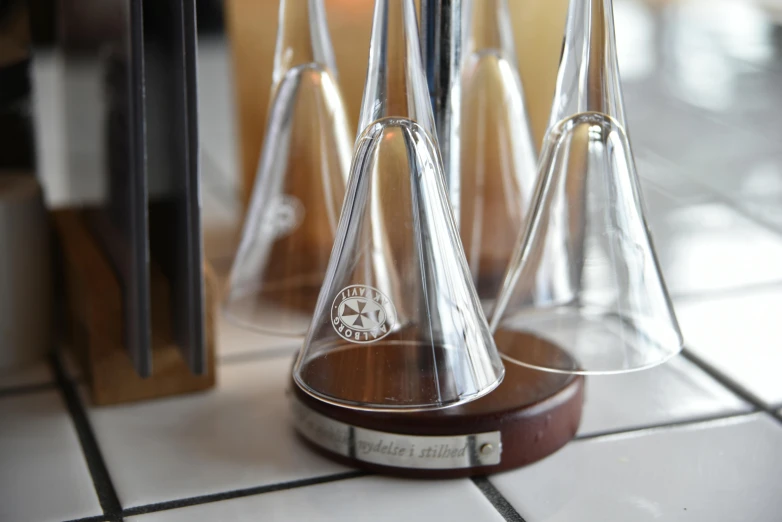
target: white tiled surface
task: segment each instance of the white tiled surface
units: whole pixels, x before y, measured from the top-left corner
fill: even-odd
[[[48,391],[0,398],[0,520],[10,522],[43,522],[82,518],[102,513],[80,445],[69,415],[56,391]]]
[[[40,361],[40,362],[25,366],[21,368],[14,368],[0,369],[0,390],[27,386],[31,386],[53,382],[53,377],[46,361]]]
[[[732,289],[778,281],[782,281],[782,242],[779,235],[764,228],[725,204],[714,202],[676,207],[660,214],[651,213],[648,220],[653,235],[659,260],[671,294],[689,294]]]
[[[730,522],[734,521],[779,522],[782,511],[782,427],[764,413],[739,418],[646,433],[575,442],[556,454],[527,468],[494,476],[490,480],[528,522],[567,522],[583,520],[604,522],[695,521]]]
[[[782,405],[781,348],[776,329],[782,309],[782,45],[782,29],[772,30],[749,2],[726,0],[689,0],[686,6],[649,7],[641,0],[616,0],[618,41],[628,117],[650,227],[690,351],[774,412]],[[782,422],[766,414],[741,415],[750,407],[695,364],[680,356],[660,368],[632,375],[588,378],[587,399],[580,435],[593,437],[575,442],[536,465],[490,478],[528,522],[549,521],[740,520],[779,521],[782,459]],[[292,434],[284,395],[291,355],[300,342],[248,333],[223,321],[219,326],[219,387],[212,392],[118,407],[89,409],[89,417],[112,481],[124,508],[331,475],[347,470],[309,452]],[[0,376],[0,423],[0,521],[63,520],[102,513],[68,414],[55,392],[31,393],[23,387],[52,381],[48,368]],[[141,522],[189,520],[502,520],[471,481],[420,482],[366,477],[249,496],[137,516]],[[223,279],[235,249],[240,216],[236,195],[238,176],[229,63],[223,42],[205,39],[201,43],[199,75],[205,253]],[[74,187],[62,181],[62,114],[58,111],[57,56],[42,55],[35,69],[42,169],[49,201],[58,204],[73,196]],[[730,419],[675,427],[664,425],[720,416]],[[607,437],[598,434],[652,426],[664,427]]]
[[[660,425],[686,420],[699,419],[748,411],[751,407],[726,389],[707,374],[683,357],[678,356],[663,365],[650,370],[622,375],[593,376],[588,378],[585,391],[586,399],[579,434],[586,435]]]
[[[686,342],[690,350],[736,382],[766,404],[775,406],[782,405],[782,338],[778,329],[782,315],[782,284],[762,290],[749,291],[722,297],[688,300],[677,303],[677,312]]]
[[[335,464],[308,451],[294,435],[288,415],[288,406],[284,391],[290,375],[291,358],[279,357],[238,364],[222,365],[218,374],[219,388],[211,392],[117,407],[90,408],[89,416],[123,508],[159,502],[322,476],[347,471],[344,467]]]
[[[354,521],[390,522],[446,520],[456,522],[503,522],[503,518],[475,486],[469,480],[418,482],[376,477],[368,477],[290,490],[271,495],[244,498],[135,517],[127,520],[134,522],[252,522],[260,520],[266,522],[297,521],[341,522]]]

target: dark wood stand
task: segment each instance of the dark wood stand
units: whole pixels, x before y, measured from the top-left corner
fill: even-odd
[[[142,378],[135,372],[122,340],[121,290],[117,279],[105,255],[96,243],[78,210],[57,210],[51,215],[61,249],[67,330],[66,347],[71,350],[84,373],[89,386],[92,402],[97,405],[108,405],[142,400],[209,389],[215,386],[215,353],[216,335],[215,326],[217,291],[216,278],[207,263],[204,267],[206,302],[207,372],[203,375],[194,375],[172,339],[169,317],[169,285],[165,277],[153,267],[151,275],[152,329],[152,354],[153,374],[147,378]]]
[[[485,397],[464,405],[432,412],[408,413],[378,413],[348,409],[325,403],[309,395],[291,381],[295,418],[297,423],[303,418],[315,429],[302,429],[302,424],[297,424],[297,429],[306,443],[320,453],[345,464],[386,474],[423,478],[453,478],[488,474],[520,467],[541,459],[558,450],[575,436],[581,419],[584,388],[584,377],[537,371],[506,363],[506,375],[500,386]],[[392,453],[394,444],[388,442],[399,436],[449,437],[498,432],[501,439],[501,456],[498,464],[425,469],[400,465],[380,465],[361,458],[355,446],[356,427],[378,432],[373,440],[383,441],[377,449],[382,451],[385,444]],[[340,453],[329,447],[339,436],[339,427],[354,435],[347,443],[350,449]],[[549,345],[553,357],[561,357],[563,352],[553,345]],[[431,439],[434,448],[442,447],[442,439]],[[420,451],[420,439],[416,444]]]

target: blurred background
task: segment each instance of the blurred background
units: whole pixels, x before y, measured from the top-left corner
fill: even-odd
[[[773,233],[782,231],[782,18],[782,0],[615,0],[617,44],[632,142],[634,146],[651,225],[672,295],[688,294],[767,281],[768,275],[782,267],[782,249]],[[250,0],[198,0],[199,53],[199,98],[205,245],[208,257],[226,270],[235,246],[236,230],[255,175],[269,100],[278,2]],[[64,140],[62,90],[58,56],[52,47],[57,27],[40,16],[35,27],[34,105],[39,165],[49,203],[56,207],[91,197],[96,181],[87,169],[68,173]],[[555,81],[567,5],[567,0],[510,0],[519,60],[532,127],[539,143],[545,130]],[[326,0],[327,13],[348,111],[355,125],[364,83],[373,2],[369,0]],[[98,17],[100,9],[111,9],[111,2],[79,2]],[[33,14],[48,2],[35,0],[30,3]],[[745,261],[756,267],[747,272]]]

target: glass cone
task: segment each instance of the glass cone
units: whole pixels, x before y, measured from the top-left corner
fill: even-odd
[[[568,373],[615,373],[647,368],[663,362],[680,351],[682,339],[644,217],[644,212],[632,150],[627,134],[616,59],[611,0],[573,0],[570,5],[565,43],[550,127],[545,138],[530,215],[497,300],[491,323],[498,348],[505,359],[532,368]],[[553,342],[566,349],[570,357],[554,356],[543,340]]]
[[[380,0],[376,2],[367,81],[361,121],[368,122],[357,140],[345,202],[327,274],[308,335],[294,369],[294,379],[303,390],[321,400],[353,409],[389,411],[413,411],[454,406],[482,396],[497,387],[505,373],[470,278],[444,185],[442,164],[434,136],[431,111],[422,67],[413,0]]]
[[[464,63],[462,68],[461,135],[460,175],[462,192],[460,211],[460,232],[471,273],[484,309],[488,313],[498,292],[527,212],[537,173],[537,155],[528,123],[522,86],[518,69],[507,0],[465,0]]]
[[[275,335],[304,336],[311,320],[335,236],[340,208],[344,197],[352,144],[345,108],[336,81],[336,71],[321,0],[282,0],[273,77],[274,84],[265,139],[252,196],[239,247],[231,272],[224,310],[227,318],[241,325]]]

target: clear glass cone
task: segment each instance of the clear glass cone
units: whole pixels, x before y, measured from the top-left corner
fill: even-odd
[[[238,324],[267,333],[290,336],[305,336],[326,270],[335,235],[340,208],[344,197],[351,153],[352,139],[343,102],[335,80],[335,70],[321,0],[282,0],[274,72],[275,88],[272,95],[265,139],[252,196],[239,247],[230,275],[224,310],[227,317]]]
[[[360,133],[376,121],[386,117],[403,117],[414,121],[430,136],[436,137],[436,133],[426,77],[423,71],[415,9],[415,5],[407,0],[376,0],[374,14],[367,75],[358,128]]]
[[[482,396],[498,386],[505,373],[470,278],[444,186],[442,164],[431,126],[431,111],[426,93],[412,0],[377,0],[362,121],[375,117],[357,139],[346,198],[327,274],[308,335],[294,369],[294,379],[303,390],[324,401],[355,409],[390,411],[415,411],[457,405]]]
[[[617,65],[610,0],[572,1],[552,117],[553,124],[546,134],[530,216],[508,270],[491,321],[498,349],[506,360],[537,369],[568,373],[617,373],[647,368],[664,362],[681,350],[682,338],[660,270],[645,219],[635,164],[626,130]],[[560,345],[570,357],[553,356],[541,339]]]
[[[460,182],[462,190],[460,213],[460,232],[471,273],[484,309],[488,313],[499,290],[515,244],[527,213],[537,174],[537,154],[530,131],[516,58],[507,0],[465,0],[464,33],[465,40],[462,73]]]

